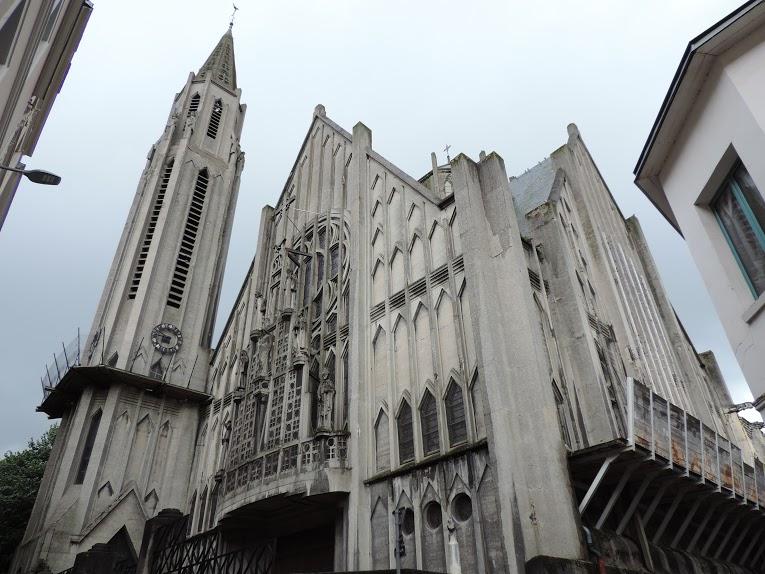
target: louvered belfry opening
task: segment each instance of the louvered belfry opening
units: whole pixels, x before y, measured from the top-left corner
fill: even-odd
[[[154,234],[156,230],[157,223],[163,204],[168,185],[172,172],[174,160],[170,158],[162,174],[159,187],[152,209],[149,221],[141,247],[131,283],[129,288],[128,295],[128,299],[135,299],[140,283]]]
[[[206,135],[214,139],[216,138],[219,127],[222,114],[222,103],[220,99],[216,99],[213,108],[210,119]]]
[[[200,100],[200,95],[197,93],[192,96],[188,109],[187,116],[190,116],[198,111]]]
[[[206,169],[202,169],[198,174],[184,230],[167,301],[167,305],[175,308],[179,308],[183,297],[188,276],[193,252],[201,221],[202,212],[209,181],[209,176]]]

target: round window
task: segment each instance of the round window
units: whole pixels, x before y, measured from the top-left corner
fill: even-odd
[[[471,518],[472,514],[472,503],[470,497],[463,493],[459,493],[452,501],[452,512],[457,521],[464,522]]]
[[[437,529],[441,527],[442,523],[442,512],[440,504],[436,502],[431,502],[426,506],[424,511],[426,524],[431,529]]]
[[[401,527],[402,533],[407,536],[413,534],[415,529],[414,516],[414,511],[410,508],[406,508],[403,517]]]

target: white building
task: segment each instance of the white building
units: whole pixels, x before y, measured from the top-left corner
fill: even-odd
[[[635,169],[636,183],[685,240],[706,284],[736,356],[755,398],[755,406],[765,415],[765,299],[765,161],[765,1],[755,0],[748,2],[690,42],[682,59]]]
[[[24,157],[32,155],[54,101],[62,86],[92,10],[90,0],[0,0],[0,165],[23,169]],[[3,225],[21,178],[19,173],[0,170],[0,230]]]

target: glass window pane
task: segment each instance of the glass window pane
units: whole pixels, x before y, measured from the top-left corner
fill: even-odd
[[[454,446],[467,440],[467,432],[464,407],[464,401],[461,388],[456,382],[452,381],[447,391],[445,400],[446,408],[447,422],[450,446]]]
[[[404,402],[397,420],[399,447],[399,456],[401,465],[414,459],[414,440],[412,424],[412,413],[411,408],[408,403]]]
[[[14,9],[0,29],[0,65],[7,65],[11,50],[22,15],[25,2],[20,2]]]
[[[754,293],[758,296],[765,291],[765,234],[762,229],[765,218],[765,208],[762,197],[745,168],[740,165],[718,195],[713,206],[714,211],[721,225],[743,271]]]
[[[42,41],[46,42],[50,40],[55,23],[62,4],[62,0],[57,0],[50,13],[42,36]]]
[[[747,204],[751,210],[757,223],[758,223],[761,230],[765,225],[765,201],[762,194],[757,188],[748,172],[744,166],[740,165],[734,173],[734,178],[738,184],[741,191],[745,198]]]
[[[439,451],[439,434],[436,401],[430,392],[426,391],[425,397],[422,402],[421,409],[421,421],[423,441],[423,449],[425,456]]]

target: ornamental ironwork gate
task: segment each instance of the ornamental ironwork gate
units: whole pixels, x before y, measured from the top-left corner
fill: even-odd
[[[222,533],[218,527],[191,537],[187,537],[190,516],[184,516],[180,519],[157,529],[151,564],[151,574],[271,574],[274,556],[274,542],[259,543],[246,547],[228,550],[223,540]]]

